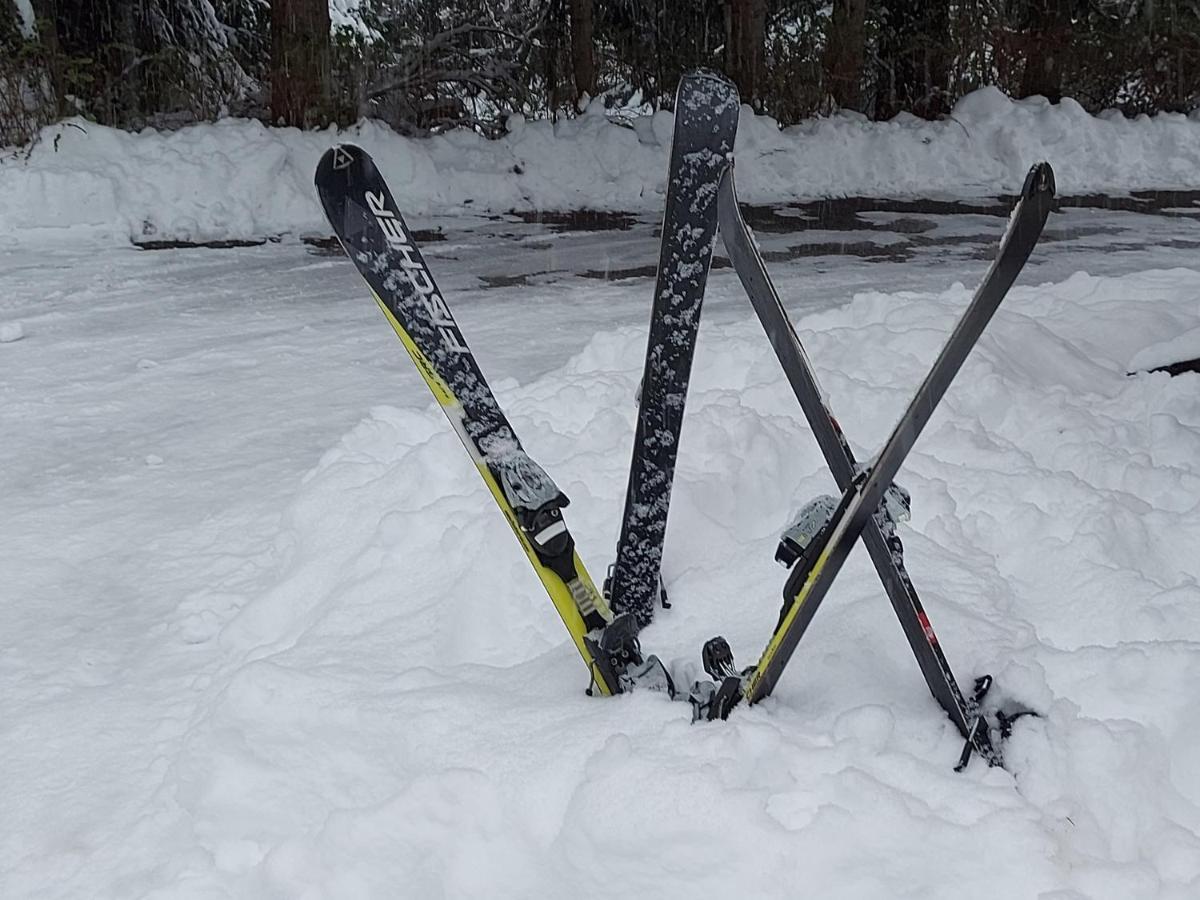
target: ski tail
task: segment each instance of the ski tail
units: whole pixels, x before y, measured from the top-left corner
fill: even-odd
[[[727,78],[711,71],[685,73],[678,87],[661,245],[629,479],[618,547],[610,584],[612,606],[616,612],[631,612],[642,627],[652,620],[656,600],[666,596],[660,588],[660,569],[674,470],[704,291],[716,237],[716,185],[733,147],[740,105],[736,87]]]
[[[732,165],[722,175],[718,199],[719,228],[726,251],[797,398],[838,487],[843,492],[850,488],[859,468],[848,441],[838,425],[807,356],[739,208]],[[886,511],[886,502],[863,527],[862,538],[933,697],[948,715],[973,750],[991,762],[1000,762],[986,729],[979,728],[978,702],[965,699],[904,565],[902,544],[895,531],[896,519]],[[776,558],[789,567],[797,561],[798,553],[789,553],[785,539]]]
[[[1054,178],[1049,163],[1039,163],[1031,169],[1010,219],[996,259],[880,453],[872,469],[856,479],[846,491],[823,536],[823,542],[810,567],[794,568],[785,586],[783,616],[754,670],[744,679],[743,694],[750,704],[769,696],[798,643],[866,523],[874,513],[906,457],[977,340],[1026,263],[1041,234],[1054,197]]]
[[[371,157],[357,145],[341,144],[327,151],[317,167],[315,182],[325,212],[339,242],[368,285],[372,295],[454,429],[514,533],[593,676],[600,694],[620,693],[619,675],[593,654],[589,641],[612,621],[614,616],[583,566],[560,510],[570,502],[544,471],[525,453],[486,381],[385,182]]]

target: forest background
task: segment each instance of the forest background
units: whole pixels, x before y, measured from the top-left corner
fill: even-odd
[[[960,96],[992,84],[1016,99],[1039,94],[1054,102],[1069,96],[1091,112],[1115,109],[1126,115],[1196,109],[1200,95],[1200,3],[1183,0],[968,0],[946,3],[911,0],[380,0],[0,0],[0,145],[20,145],[33,139],[41,126],[75,114],[121,128],[168,127],[231,116],[310,128],[374,118],[409,136],[464,126],[497,137],[513,113],[532,119],[573,116],[597,101],[618,117],[669,107],[680,72],[701,65],[723,70],[737,83],[744,102],[784,125],[844,109],[877,121],[905,114],[930,119],[947,117]]]

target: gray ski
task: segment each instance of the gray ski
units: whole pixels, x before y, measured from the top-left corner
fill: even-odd
[[[777,355],[840,491],[848,491],[860,471],[850,446],[830,408],[738,206],[732,165],[721,178],[718,202],[720,232],[727,254]],[[897,516],[888,512],[886,501],[862,529],[862,538],[932,694],[973,749],[992,764],[1001,761],[986,728],[980,727],[977,699],[965,699],[906,570],[903,559],[903,547],[895,529]],[[820,508],[825,519],[831,516],[838,502],[832,498],[818,498],[829,501]],[[805,544],[820,531],[810,528],[804,531]],[[981,678],[976,685],[976,698],[985,683]]]
[[[1004,236],[997,257],[925,379],[889,437],[871,470],[855,478],[826,526],[790,574],[784,589],[784,603],[779,622],[757,665],[739,678],[741,695],[752,704],[770,695],[802,636],[857,539],[877,509],[891,483],[958,371],[1027,261],[1041,233],[1054,196],[1054,177],[1049,165],[1041,162],[1030,170]],[[737,700],[733,699],[715,717],[724,717]]]

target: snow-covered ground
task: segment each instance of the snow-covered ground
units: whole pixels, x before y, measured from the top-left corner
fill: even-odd
[[[991,671],[1000,694],[1044,713],[1021,722],[1007,747],[1009,769],[951,771],[962,741],[929,695],[864,552],[856,550],[771,700],[719,724],[690,725],[688,707],[651,694],[589,700],[579,658],[453,434],[345,260],[293,241],[235,250],[27,249],[0,252],[0,618],[0,898],[768,897],[1196,898],[1200,882],[1200,375],[1124,374],[1200,327],[1195,215],[1075,210],[1053,216],[1044,242],[901,473],[915,512],[904,533],[910,569],[960,680]],[[419,219],[431,264],[524,443],[573,499],[567,517],[596,576],[614,549],[632,434],[655,249],[651,215],[616,231],[573,232],[512,219]],[[717,268],[710,283],[680,459],[664,570],[674,603],[644,634],[645,645],[685,671],[706,638],[722,632],[745,664],[758,654],[777,615],[784,572],[772,562],[776,534],[796,505],[833,484],[731,271]],[[763,231],[772,269],[846,432],[862,458],[875,450],[925,371],[992,254],[1000,216],[865,212],[858,230]],[[858,255],[828,255],[839,241]]]
[[[320,154],[337,140],[359,141],[380,163],[408,213],[495,212],[537,209],[661,210],[673,115],[664,111],[618,126],[595,103],[586,115],[555,123],[511,118],[507,137],[492,142],[462,130],[426,140],[405,139],[377,124],[365,123],[344,133],[270,129],[254,121],[229,120],[164,134],[148,130],[135,135],[76,119],[46,128],[33,148],[0,153],[0,246],[39,242],[259,239],[280,234],[329,233],[312,190],[312,174]],[[781,131],[775,121],[743,108],[737,142],[739,193],[746,201],[772,203],[787,199],[850,195],[880,196],[991,195],[1018,190],[1030,165],[1044,158],[1054,165],[1060,194],[1123,193],[1137,189],[1200,188],[1200,118],[1173,114],[1127,119],[1114,112],[1091,117],[1072,99],[1053,106],[1040,97],[1013,102],[995,88],[983,88],[963,98],[944,122],[925,122],[906,115],[876,124],[854,113],[813,120]],[[342,12],[349,16],[355,3],[343,3]]]

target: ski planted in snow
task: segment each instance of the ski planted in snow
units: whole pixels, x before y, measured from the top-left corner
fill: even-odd
[[[734,181],[734,169],[731,165],[722,177],[718,199],[719,226],[723,244],[797,398],[840,491],[848,491],[860,471],[851,448],[831,410],[739,208]],[[862,538],[931,692],[964,737],[969,748],[992,764],[1001,761],[978,712],[981,689],[991,681],[978,680],[971,701],[964,697],[904,565],[903,546],[895,528],[901,518],[907,518],[907,495],[893,487],[895,502],[889,503],[889,495],[863,527]],[[793,565],[806,539],[816,535],[827,516],[823,515],[816,531],[799,520],[800,532],[794,538],[785,534],[777,558],[786,565]]]
[[[642,662],[636,640],[636,628],[628,616],[615,618],[579,558],[561,510],[570,503],[546,472],[526,454],[486,381],[372,157],[356,145],[342,144],[327,151],[317,167],[315,182],[325,213],[342,247],[369,286],[371,293],[458,435],[525,552],[591,673],[600,694],[619,694]]]
[[[893,430],[871,469],[855,476],[834,509],[814,510],[794,545],[793,567],[785,586],[783,608],[769,643],[755,666],[738,674],[723,638],[714,638],[705,648],[705,661],[716,660],[709,673],[720,677],[721,686],[698,706],[710,719],[725,717],[741,698],[752,704],[770,695],[798,643],[861,532],[872,519],[903,462],[984,329],[1022,269],[1039,238],[1054,197],[1054,176],[1048,163],[1039,163],[1030,170],[1010,219],[997,256],[918,391]]]
[[[678,87],[661,246],[626,500],[616,558],[605,587],[614,611],[632,613],[641,627],[652,620],[656,599],[666,600],[661,584],[660,570],[675,463],[704,292],[717,233],[717,183],[733,148],[740,108],[738,91],[731,81],[710,71],[685,73]]]

